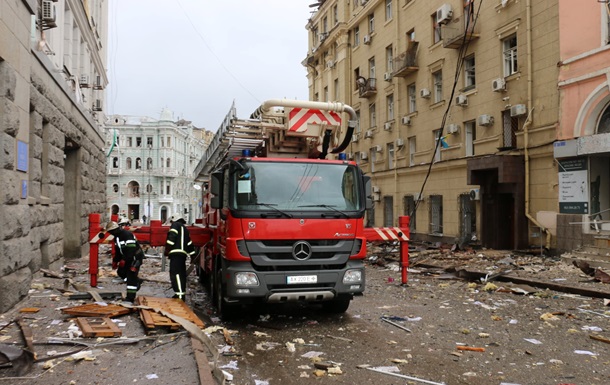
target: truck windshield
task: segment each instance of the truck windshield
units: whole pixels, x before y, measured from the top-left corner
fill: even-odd
[[[231,179],[233,183],[231,202],[232,208],[244,210],[269,210],[268,205],[272,205],[275,211],[279,210],[284,211],[294,210],[305,211],[316,211],[325,210],[342,212],[360,210],[359,177],[358,169],[354,165],[333,163],[275,162],[247,162],[242,164],[246,167],[233,173]]]

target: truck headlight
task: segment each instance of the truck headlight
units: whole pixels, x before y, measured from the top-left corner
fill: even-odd
[[[259,282],[256,274],[252,272],[239,272],[235,274],[235,280],[236,286],[258,286]]]
[[[346,271],[343,278],[343,284],[347,284],[358,283],[362,281],[362,270],[358,269],[352,269]]]

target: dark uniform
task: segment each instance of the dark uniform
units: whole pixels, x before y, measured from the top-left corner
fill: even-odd
[[[144,254],[135,236],[129,231],[119,227],[116,223],[112,222],[107,227],[107,231],[114,236],[115,252],[112,265],[113,269],[117,269],[117,274],[126,281],[126,300],[132,302],[135,300],[136,294],[140,286],[140,281],[138,277],[139,270],[143,260]]]
[[[171,226],[168,232],[164,254],[170,258],[169,271],[171,284],[175,294],[173,297],[185,300],[186,292],[186,262],[187,256],[194,257],[195,250],[191,240],[189,232],[185,225],[184,219],[177,215],[171,217]]]

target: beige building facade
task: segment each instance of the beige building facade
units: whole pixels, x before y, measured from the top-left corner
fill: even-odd
[[[359,126],[348,153],[373,178],[375,207],[368,215],[368,224],[374,226],[395,226],[399,215],[411,215],[412,238],[422,240],[467,243],[474,242],[486,247],[520,249],[536,246],[553,248],[558,197],[557,168],[553,155],[559,113],[558,80],[559,43],[557,1],[550,1],[398,0],[323,0],[308,23],[309,49],[303,64],[308,68],[309,92],[311,100],[344,102],[354,107],[359,115]]]

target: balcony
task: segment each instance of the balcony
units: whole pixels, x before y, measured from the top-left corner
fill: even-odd
[[[356,82],[357,87],[359,92],[359,96],[362,98],[367,98],[376,95],[377,91],[376,86],[376,78],[371,78],[367,79],[363,77],[359,77]]]
[[[411,41],[406,51],[397,56],[394,60],[393,65],[395,69],[392,75],[399,77],[405,77],[415,72],[419,69],[418,65],[416,64],[417,58],[417,54],[418,42]]]
[[[471,24],[466,32],[464,24],[460,22],[452,23],[450,25],[441,25],[441,35],[443,39],[443,48],[459,49],[465,44],[480,37],[480,35],[478,32],[478,28],[474,28]]]

